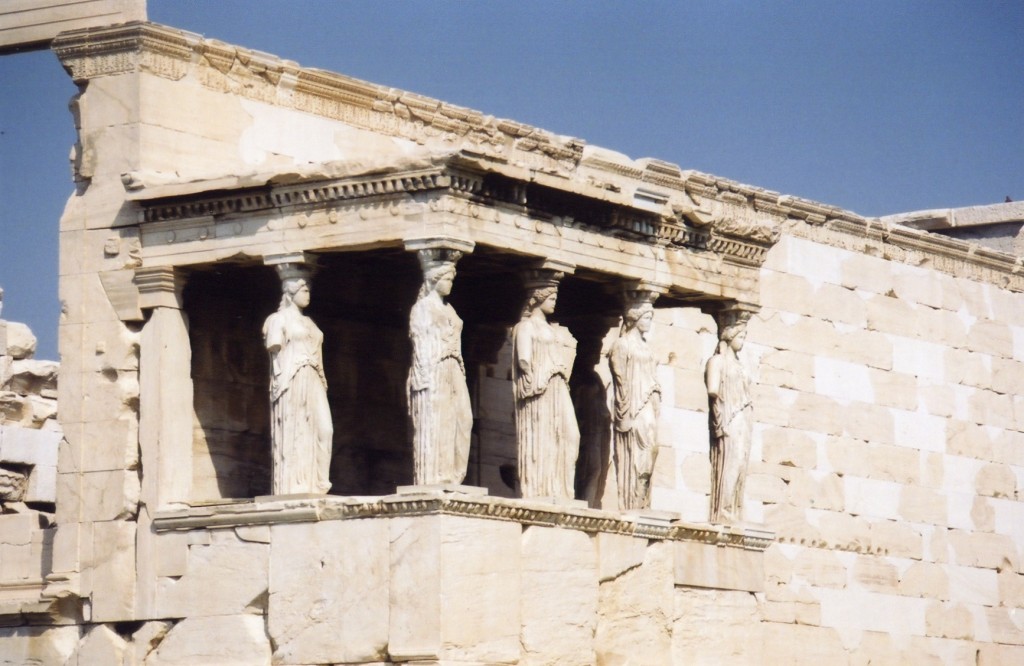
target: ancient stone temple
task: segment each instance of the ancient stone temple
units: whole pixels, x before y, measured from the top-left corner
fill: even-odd
[[[1024,270],[1021,257],[648,159],[641,160],[468,109],[296,64],[159,25],[139,22],[62,33],[51,47],[81,91],[73,101],[75,190],[60,221],[61,360],[57,390],[60,443],[52,498],[5,500],[0,518],[0,663],[193,665],[851,663],[1021,663],[1024,659]],[[18,428],[55,432],[28,417]]]

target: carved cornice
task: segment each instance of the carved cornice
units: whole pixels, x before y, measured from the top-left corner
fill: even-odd
[[[111,28],[93,28],[63,33],[53,40],[51,47],[75,82],[81,83],[93,78],[142,71],[148,72],[177,81],[186,74],[191,56],[201,37],[197,35],[144,22],[135,21]]]
[[[453,191],[469,191],[474,186],[465,178],[453,178],[440,167],[435,169],[393,174],[376,175],[285,185],[270,185],[211,195],[183,197],[145,204],[142,213],[142,221],[147,223],[221,216],[239,213],[249,213],[277,208],[306,207],[384,195],[407,194],[450,187]]]
[[[732,263],[753,267],[760,266],[779,233],[742,210],[726,212],[734,217],[720,217],[703,229],[694,227],[686,216],[664,214],[589,197],[583,192],[565,192],[486,170],[490,163],[482,159],[468,160],[456,153],[445,163],[426,169],[276,185],[271,184],[208,195],[192,195],[149,201],[142,200],[142,221],[153,231],[166,226],[184,241],[193,239],[196,234],[182,233],[194,221],[199,221],[203,227],[224,216],[273,210],[299,210],[331,206],[355,200],[376,200],[434,191],[457,195],[487,205],[511,206],[515,209],[558,218],[565,211],[587,211],[584,225],[587,231],[662,246],[673,246],[719,254]]]
[[[748,527],[685,523],[681,521],[647,521],[610,512],[523,500],[440,492],[405,494],[373,498],[331,496],[311,499],[263,498],[249,502],[234,502],[159,513],[154,518],[153,527],[157,532],[335,520],[443,515],[517,522],[522,524],[565,528],[592,533],[609,533],[668,541],[687,541],[764,551],[774,540],[773,532]]]
[[[743,231],[744,243],[753,236],[767,238],[785,233],[855,252],[867,252],[891,261],[927,266],[944,273],[985,282],[1013,291],[1024,292],[1024,259],[985,248],[974,243],[904,227],[885,224],[876,219],[863,217],[843,209],[730,181],[707,174],[691,171],[684,174],[684,190],[697,209],[717,209],[718,215],[711,225],[727,238],[732,235],[730,227],[755,225]],[[747,250],[736,248],[731,256]]]
[[[205,88],[335,119],[382,134],[416,140],[436,139],[449,144],[477,146],[539,169],[555,171],[573,170],[581,160],[584,143],[513,121],[499,120],[476,111],[419,95],[320,70],[301,68],[295,63],[271,55],[226,44],[195,34],[152,23],[132,22],[123,25],[66,32],[54,40],[52,48],[77,83],[98,77],[143,72],[177,81],[191,72]]]
[[[356,200],[373,201],[430,192],[460,196],[478,204],[504,206],[545,217],[560,218],[562,223],[582,227],[586,232],[658,246],[674,246],[694,251],[718,253],[727,261],[743,266],[758,267],[763,263],[768,250],[778,237],[777,229],[742,208],[717,205],[715,218],[701,228],[694,226],[687,215],[659,213],[619,203],[588,197],[586,193],[554,191],[548,184],[542,185],[486,170],[489,163],[479,159],[468,161],[458,154],[446,162],[428,169],[282,184],[270,184],[208,196],[195,195],[148,201],[142,200],[142,220],[150,232],[159,232],[165,226],[181,241],[195,240],[185,227],[197,220],[202,227],[225,216],[277,209],[282,211],[329,207]],[[564,214],[571,211],[585,211],[585,219],[576,219]]]
[[[584,192],[562,192],[562,208],[591,210],[585,220],[562,220],[596,234],[622,237],[646,243],[717,254],[729,263],[757,269],[783,232],[857,252],[867,251],[893,261],[928,265],[936,270],[987,282],[1015,291],[1024,291],[1024,266],[1022,260],[968,242],[904,227],[889,226],[837,208],[732,184],[727,180],[722,190],[704,175],[689,174],[687,183],[696,183],[702,196],[691,195],[692,204],[679,207],[670,215],[587,197]],[[182,241],[194,238],[189,225],[206,226],[222,217],[273,210],[302,210],[357,201],[376,201],[428,192],[455,194],[481,204],[512,206],[514,210],[553,214],[544,208],[550,196],[536,190],[537,185],[507,177],[493,180],[485,170],[487,161],[475,160],[470,168],[458,154],[449,161],[427,169],[257,187],[205,196],[199,194],[142,202],[142,221],[155,232],[158,226],[175,230]]]

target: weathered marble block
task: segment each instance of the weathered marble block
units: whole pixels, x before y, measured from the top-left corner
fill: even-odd
[[[157,648],[145,661],[146,666],[241,666],[272,664],[271,645],[266,633],[264,618],[256,615],[226,615],[211,617],[187,618],[174,625],[161,640]],[[303,663],[293,661],[284,663]]]
[[[390,521],[390,589],[391,607],[389,652],[393,659],[417,659],[490,664],[515,664],[520,659],[521,525],[517,523],[455,516],[396,517]]]
[[[522,664],[550,664],[587,666],[594,663],[594,635],[596,628],[598,605],[597,555],[595,538],[583,532],[559,528],[531,526],[524,529],[522,541],[521,640],[523,651]]]
[[[697,587],[760,592],[764,590],[764,552],[737,548],[728,548],[712,544],[705,544],[689,542],[678,542],[673,544],[674,558],[675,584]]]
[[[291,664],[353,663],[384,661],[388,647],[389,605],[388,571],[389,532],[387,519],[351,520],[280,524],[271,526],[269,598],[267,612],[267,631],[274,647],[274,663]]]
[[[188,546],[183,568],[175,561],[180,550],[173,541],[180,533],[160,534],[160,540],[155,545],[158,578],[156,586],[156,617],[197,617],[251,613],[261,614],[265,609],[268,586],[270,545],[260,543],[248,543],[237,538],[233,530],[213,530],[211,543]]]
[[[639,565],[621,571],[613,578],[603,581],[600,586],[597,628],[595,636],[596,664],[671,664],[671,637],[674,602],[671,570],[673,565],[672,543],[650,542]]]

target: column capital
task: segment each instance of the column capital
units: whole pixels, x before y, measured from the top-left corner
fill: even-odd
[[[170,266],[136,268],[133,280],[139,291],[139,308],[145,310],[160,307],[178,309],[182,307],[181,298],[186,279],[181,272]]]
[[[544,270],[559,273],[572,275],[575,271],[576,265],[560,259],[552,258],[545,258],[536,261],[536,263],[529,268],[533,270]]]
[[[301,278],[308,279],[318,267],[316,255],[303,251],[297,251],[287,253],[267,254],[263,256],[264,265],[274,267],[279,277],[282,281],[290,279]]]
[[[667,293],[670,289],[669,285],[647,280],[632,280],[622,283],[621,287],[623,294],[641,293],[653,295],[652,302],[658,297]]]
[[[760,310],[760,306],[752,303],[737,301],[727,301],[713,314],[719,327],[719,334],[728,327],[737,325],[744,326],[748,323],[750,318]]]
[[[557,286],[566,274],[572,274],[575,270],[575,264],[553,259],[541,259],[526,267],[522,271],[524,286],[528,289],[533,289],[551,286]]]
[[[405,250],[412,252],[423,250],[436,250],[461,253],[459,255],[472,253],[475,247],[475,242],[464,238],[448,235],[436,235],[431,236],[402,239]]]
[[[653,310],[653,305],[661,294],[657,291],[644,289],[631,289],[627,287],[622,290],[622,297],[624,313],[636,310],[642,311],[647,310]]]
[[[263,255],[263,259],[264,265],[271,266],[276,266],[284,264],[295,264],[313,266],[317,263],[316,256],[311,253],[303,251],[268,254]]]

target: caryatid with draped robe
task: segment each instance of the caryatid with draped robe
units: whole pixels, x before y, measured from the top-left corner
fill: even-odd
[[[548,270],[531,271],[527,281],[528,296],[519,322],[512,330],[513,354],[513,381],[520,495],[525,498],[536,497],[573,499],[575,468],[579,451],[580,435],[569,388],[569,381],[576,352],[576,340],[566,328],[548,321],[556,306],[560,273]]]
[[[278,310],[266,318],[262,331],[270,362],[270,385],[272,472],[272,494],[326,494],[331,486],[329,471],[333,445],[333,428],[322,357],[323,334],[314,322],[302,312],[310,304],[309,270],[299,263],[277,264],[277,270],[282,282],[282,296]]]
[[[470,450],[473,418],[461,348],[463,323],[451,305],[444,300],[450,294],[456,273],[455,264],[462,255],[461,251],[438,247],[417,250],[424,278],[418,297],[410,313],[409,334],[412,345],[412,360],[407,383],[407,394],[413,441],[414,483],[418,485],[447,484],[460,484],[466,476]]]
[[[705,375],[710,403],[711,456],[712,470],[711,518],[713,522],[742,522],[744,487],[752,438],[753,419],[749,378],[739,353],[742,349],[746,336],[746,328],[750,313],[742,310],[727,310],[719,316],[719,341],[716,353],[708,361]]]
[[[620,510],[645,509],[650,507],[651,482],[657,450],[656,443],[661,400],[661,389],[657,380],[657,362],[645,338],[651,328],[654,313],[653,302],[658,294],[652,291],[632,290],[625,293],[625,310],[620,334],[608,352],[614,392],[614,457]]]

